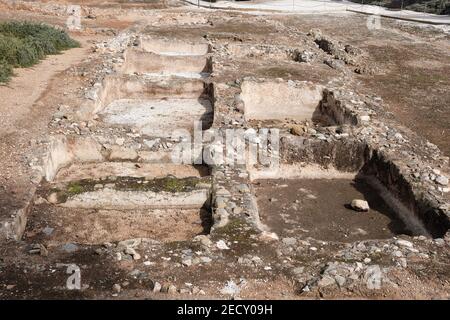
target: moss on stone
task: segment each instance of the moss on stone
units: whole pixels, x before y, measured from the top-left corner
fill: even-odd
[[[57,192],[59,202],[65,202],[69,198],[82,193],[91,192],[97,189],[97,185],[109,185],[113,186],[113,189],[120,191],[143,191],[179,193],[182,192],[190,192],[194,190],[203,188],[207,185],[211,183],[211,177],[205,177],[200,178],[196,177],[178,178],[173,176],[167,176],[167,177],[148,180],[144,178],[126,177],[110,177],[102,180],[86,179],[71,182],[66,185],[49,188],[47,192],[46,191],[47,196],[54,192]]]

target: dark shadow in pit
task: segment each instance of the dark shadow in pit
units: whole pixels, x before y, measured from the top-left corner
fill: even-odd
[[[209,235],[213,224],[213,219],[211,209],[208,205],[205,204],[200,210],[200,214],[201,224],[203,231],[196,235]]]
[[[207,130],[211,128],[213,124],[214,120],[214,88],[212,83],[210,84],[206,84],[205,82],[204,87],[204,92],[199,96],[198,101],[201,104],[207,109],[208,106],[206,105],[207,101],[210,104],[211,108],[211,112],[207,112],[202,115],[200,119],[202,123],[202,130]]]
[[[211,169],[210,167],[206,165],[199,164],[197,165],[193,165],[193,168],[198,172],[200,177],[206,177],[211,175]]]
[[[357,178],[350,184],[363,195],[365,200],[369,203],[370,210],[374,210],[378,213],[387,216],[391,221],[387,226],[392,233],[396,235],[403,234],[413,236],[413,234],[407,227],[404,222],[400,220],[395,211],[386,204],[386,203],[376,190],[373,189],[365,180],[361,178]],[[348,204],[344,204],[346,208],[352,210],[349,202]]]
[[[321,100],[314,111],[311,119],[314,124],[323,127],[335,125],[335,121],[328,116],[324,114],[324,113],[321,107],[322,103],[322,100]]]
[[[202,114],[199,120],[202,124],[202,130],[207,130],[211,128],[213,124],[214,116],[214,110],[213,103],[209,97],[205,99],[204,97],[200,97],[198,100],[199,103],[207,109],[209,103],[211,106],[211,110],[210,112],[206,112]]]
[[[314,111],[312,117],[312,122],[317,125],[322,127],[333,126],[337,126],[348,125],[353,126],[358,124],[357,116],[356,117],[350,113],[344,112],[338,108],[338,104],[333,100],[333,97],[330,97],[325,90],[323,99],[318,103],[317,107]]]
[[[415,192],[410,180],[402,174],[401,169],[381,152],[375,150],[365,162],[359,171],[358,176],[372,177],[386,189],[391,197],[401,204],[404,209],[398,208],[413,220],[417,220],[420,224],[418,230],[412,230],[416,235],[423,234],[426,230],[426,235],[430,235],[434,238],[441,238],[447,233],[450,227],[450,220],[445,208],[440,207],[424,194]]]
[[[212,58],[208,58],[207,57],[205,67],[202,69],[202,73],[205,73],[210,74],[212,71]]]

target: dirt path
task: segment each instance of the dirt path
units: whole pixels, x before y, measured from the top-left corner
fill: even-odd
[[[1,99],[0,108],[0,165],[2,169],[0,173],[0,215],[9,215],[14,208],[20,208],[27,197],[27,193],[30,188],[29,161],[28,150],[34,140],[46,132],[48,123],[57,106],[51,104],[38,102],[44,96],[53,85],[61,81],[63,71],[80,62],[87,56],[90,47],[86,37],[76,39],[82,43],[82,47],[69,50],[59,55],[49,56],[39,64],[31,68],[15,70],[15,75],[8,84],[0,87],[0,95]]]
[[[0,112],[2,116],[0,119],[0,135],[9,134],[19,130],[22,132],[23,128],[30,128],[36,125],[36,119],[30,119],[28,116],[31,109],[39,107],[34,104],[48,87],[52,78],[62,71],[79,62],[86,56],[89,48],[84,39],[82,39],[83,44],[81,48],[76,48],[66,51],[59,55],[53,55],[49,56],[35,67],[14,69],[15,75],[8,84],[0,87],[0,96],[2,97],[0,107]]]

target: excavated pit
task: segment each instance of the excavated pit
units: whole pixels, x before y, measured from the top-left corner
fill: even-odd
[[[304,83],[300,86],[296,86],[283,82],[271,82],[273,81],[260,82],[244,81],[241,86],[241,97],[244,103],[244,113],[246,121],[257,120],[282,120],[286,119],[307,120],[312,120],[315,116],[319,104],[322,98],[322,87],[311,83]],[[266,94],[269,92],[273,94]]]
[[[360,240],[389,238],[401,234],[440,237],[448,231],[448,219],[442,210],[432,205],[421,195],[414,194],[410,185],[391,161],[381,157],[377,151],[370,150],[364,143],[353,140],[342,140],[331,143],[315,139],[305,140],[293,137],[282,140],[281,148],[283,162],[278,169],[249,168],[250,176],[253,182],[258,209],[262,224],[282,237],[297,236],[306,238],[310,237],[326,241],[349,242]],[[350,205],[353,199],[367,200],[371,209],[367,212],[357,212]]]
[[[254,125],[262,125],[270,127],[280,125],[286,121],[305,122],[314,123],[321,126],[344,125],[357,125],[359,120],[356,115],[349,112],[340,106],[328,101],[333,99],[332,94],[328,93],[327,89],[320,85],[310,82],[302,81],[304,82],[266,81],[244,80],[241,85],[241,92],[238,99],[242,101],[245,120]]]
[[[199,79],[206,78],[211,74],[211,61],[207,56],[191,55],[163,55],[134,49],[130,49],[125,52],[125,62],[123,66],[123,72],[127,74],[141,74],[147,77],[172,77],[195,78]]]
[[[443,209],[437,204],[430,202],[426,195],[415,192],[411,181],[402,175],[402,171],[381,152],[372,149],[364,142],[354,136],[355,128],[370,119],[362,101],[341,100],[340,93],[309,82],[246,80],[241,83],[241,92],[238,98],[242,100],[245,119],[252,125],[276,126],[283,122],[292,123],[306,122],[298,127],[305,131],[298,131],[281,139],[281,165],[273,168],[255,167],[250,166],[249,171],[252,180],[256,181],[258,204],[262,221],[270,230],[275,230],[285,236],[296,232],[330,241],[349,241],[367,239],[387,238],[397,234],[420,235],[440,237],[446,233],[449,227],[449,220]],[[367,213],[359,213],[350,209],[349,204],[355,199],[367,200],[372,209]],[[267,198],[272,196],[269,186],[273,186],[281,201],[271,201]],[[279,179],[287,179],[281,188],[275,181]],[[307,190],[303,192],[292,192],[301,189]],[[326,136],[327,131],[334,133]],[[341,135],[343,129],[347,132]]]
[[[145,164],[137,166],[131,163],[93,163],[79,164],[75,163],[60,170],[53,181],[43,183],[37,193],[39,199],[32,209],[26,233],[28,238],[54,246],[66,243],[91,244],[101,244],[105,242],[120,241],[133,238],[147,238],[164,242],[188,240],[199,234],[208,234],[212,223],[212,217],[210,207],[210,197],[211,181],[208,168],[204,166]]]
[[[205,166],[179,165],[171,163],[169,141],[174,131],[184,130],[192,133],[195,122],[201,122],[206,130],[213,123],[213,87],[202,80],[211,73],[211,62],[206,55],[209,50],[208,45],[173,42],[151,39],[141,39],[136,48],[128,49],[125,53],[125,62],[122,66],[121,74],[107,76],[87,94],[88,101],[80,109],[79,116],[84,120],[96,120],[96,127],[90,136],[53,136],[45,159],[43,169],[46,180],[40,186],[26,231],[29,240],[53,246],[69,243],[88,244],[99,244],[135,238],[148,238],[163,242],[190,240],[198,234],[208,234],[212,224],[211,203],[212,183],[209,168]],[[164,150],[160,151],[162,142]]]
[[[212,85],[208,85],[200,80],[183,79],[179,78],[162,80],[148,79],[135,76],[127,77],[111,77],[106,80],[99,100],[93,110],[93,114],[97,114],[100,119],[105,125],[113,127],[126,127],[137,131],[144,135],[155,137],[169,137],[174,129],[183,129],[192,131],[195,121],[202,122],[203,129],[208,129],[213,121],[213,110]]]
[[[350,242],[369,239],[384,239],[400,234],[411,234],[404,224],[397,216],[393,209],[389,207],[375,190],[365,181],[361,179],[281,179],[279,180],[256,180],[255,185],[261,221],[281,237],[300,237],[305,238],[309,237],[326,241]],[[353,199],[362,199],[367,200],[371,209],[367,212],[357,212],[350,209],[349,205]]]
[[[105,243],[137,238],[146,238],[161,242],[172,242],[189,240],[200,234],[208,234],[211,224],[211,217],[209,209],[182,209],[178,208],[143,210],[138,209],[123,211],[125,210],[84,209],[78,208],[70,209],[53,206],[38,205],[33,208],[25,234],[29,242],[44,243],[47,247],[62,246],[69,243],[93,245],[100,245]],[[51,230],[52,234],[46,234],[47,230]]]
[[[206,99],[186,99],[140,100],[121,99],[115,101],[107,106],[100,114],[102,121],[113,126],[123,126],[131,128],[143,135],[151,137],[162,137],[167,138],[171,137],[173,131],[177,129],[184,129],[192,132],[194,125],[194,121],[201,122],[203,128],[210,128],[212,121],[212,106],[210,101]]]
[[[141,49],[148,52],[152,52],[160,55],[173,56],[199,56],[206,55],[209,51],[209,45],[205,43],[190,43],[182,41],[171,39],[159,39],[153,38],[143,37],[139,39],[137,46]]]

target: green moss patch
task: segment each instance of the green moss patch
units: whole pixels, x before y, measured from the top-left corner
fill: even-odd
[[[225,239],[233,243],[237,241],[239,245],[235,247],[235,251],[239,251],[241,253],[254,250],[252,244],[258,241],[251,236],[257,236],[257,231],[249,224],[243,219],[234,218],[229,221],[226,225],[220,228],[215,229],[214,233],[214,237],[218,239]]]
[[[49,188],[44,191],[46,197],[55,192],[57,193],[59,203],[67,201],[67,199],[76,195],[101,189],[108,187],[121,191],[135,191],[168,192],[173,193],[188,192],[208,186],[211,182],[211,177],[205,177],[200,178],[196,177],[178,178],[173,176],[167,176],[167,177],[148,180],[144,178],[124,177],[111,177],[106,179],[100,180],[85,179],[71,182],[65,185],[59,185],[56,187]]]

